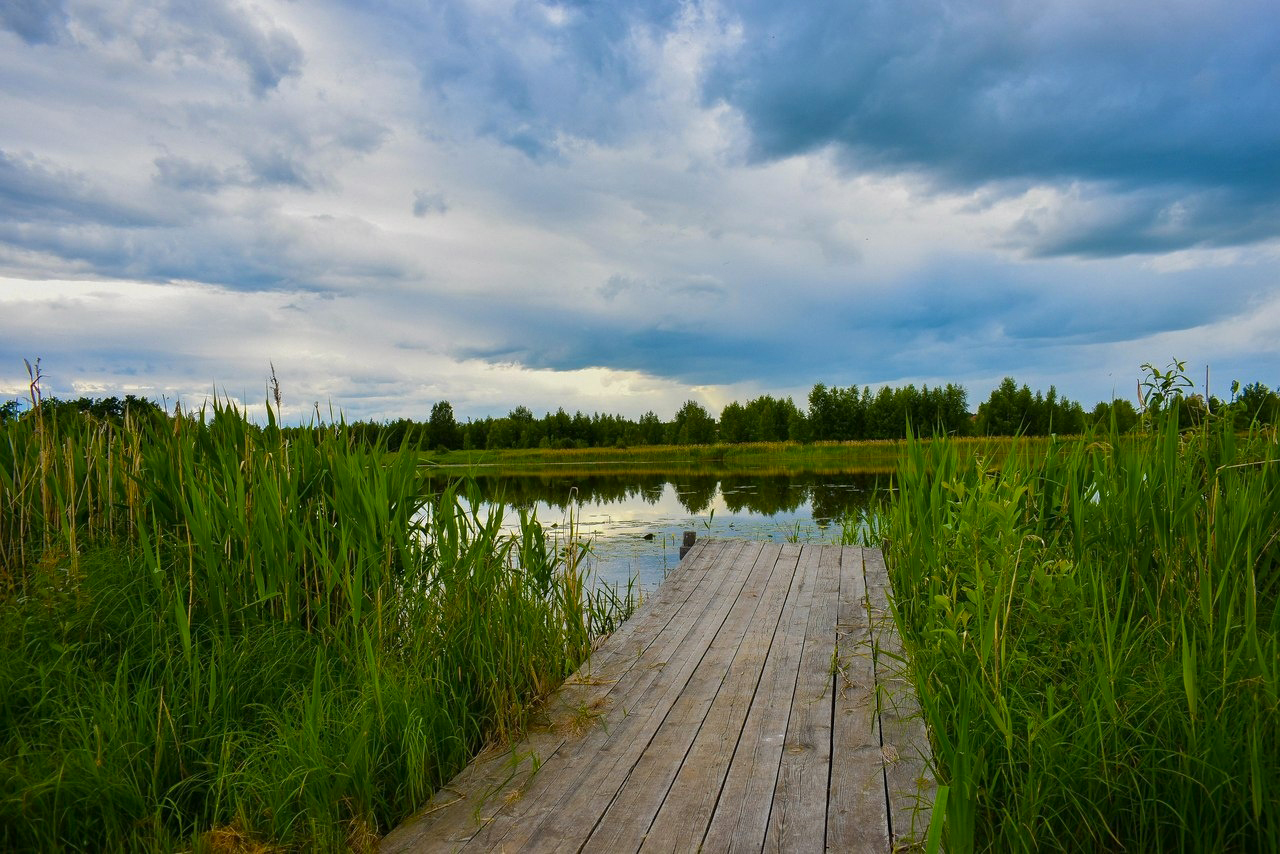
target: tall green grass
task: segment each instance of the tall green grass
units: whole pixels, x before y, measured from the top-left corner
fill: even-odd
[[[875,522],[874,538],[886,545],[899,619],[914,663],[923,713],[931,731],[941,784],[946,785],[946,848],[951,851],[1273,851],[1280,847],[1280,631],[1280,456],[1274,431],[1237,436],[1229,423],[1210,422],[1186,433],[1170,418],[1143,440],[1102,435],[1016,449],[1000,467],[968,464],[950,443],[910,443],[899,466],[896,497]]]
[[[558,684],[588,654],[592,638],[621,618],[628,604],[585,585],[576,544],[550,542],[534,519],[526,519],[519,536],[503,535],[501,510],[462,500],[456,484],[429,498],[414,456],[361,446],[337,424],[299,441],[285,441],[273,423],[260,430],[227,405],[215,404],[210,412],[113,426],[88,418],[46,423],[38,408],[0,431],[0,850],[226,849],[252,843],[303,849],[368,848],[488,743],[509,739],[523,727],[532,704]]]
[[[519,474],[546,470],[566,474],[630,474],[642,472],[719,473],[727,470],[755,473],[892,473],[907,444],[906,440],[884,440],[797,442],[793,441],[727,444],[639,446],[627,448],[537,449],[429,452],[421,455],[425,464],[448,469],[484,468],[486,473]],[[1002,436],[957,438],[925,441],[945,441],[970,457],[979,456],[999,462],[1015,442]],[[1019,440],[1023,446],[1045,447],[1052,441],[1045,436]]]

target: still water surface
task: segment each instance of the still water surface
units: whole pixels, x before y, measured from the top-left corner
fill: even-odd
[[[513,529],[518,523],[517,508],[532,509],[550,536],[563,542],[571,508],[580,538],[590,541],[590,563],[597,582],[626,585],[631,579],[646,592],[652,591],[678,562],[682,532],[693,529],[701,537],[836,542],[842,535],[841,519],[858,519],[890,482],[886,475],[794,473],[787,474],[742,472],[709,474],[643,473],[620,475],[543,473],[520,476],[476,476],[483,497],[508,505],[506,524]]]

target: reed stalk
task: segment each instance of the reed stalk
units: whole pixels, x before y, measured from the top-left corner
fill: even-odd
[[[923,713],[932,733],[940,783],[949,786],[945,809],[947,850],[1267,851],[1280,845],[1280,537],[1280,455],[1274,434],[1257,429],[1240,436],[1226,420],[1181,430],[1174,415],[1159,420],[1149,436],[1122,438],[1112,433],[1014,448],[1001,466],[964,464],[952,443],[908,443],[896,480],[897,494],[871,527],[885,547],[897,596],[896,613],[912,656]]]
[[[363,848],[418,807],[484,745],[517,737],[539,699],[565,678],[591,649],[591,628],[616,622],[628,601],[584,596],[574,552],[559,553],[532,518],[515,537],[502,533],[502,509],[460,500],[467,487],[455,484],[432,498],[412,456],[354,442],[339,422],[286,441],[270,407],[267,427],[251,425],[233,406],[219,402],[196,412],[113,425],[85,417],[55,421],[33,414],[0,427],[0,813],[0,849],[215,849],[235,842],[301,848]]]

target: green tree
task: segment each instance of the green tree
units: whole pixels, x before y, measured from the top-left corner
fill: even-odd
[[[453,450],[462,447],[462,439],[461,430],[456,420],[452,406],[448,401],[439,401],[433,405],[429,419],[427,433],[427,443],[430,448],[437,449]]]
[[[1059,396],[1055,387],[1051,385],[1046,395],[1038,391],[1033,394],[1026,384],[1019,387],[1012,377],[1006,377],[979,409],[976,427],[980,435],[1022,435],[1077,434],[1083,431],[1086,420],[1084,411],[1079,403]]]
[[[860,391],[856,385],[847,388],[829,387],[819,382],[812,389],[809,396],[808,433],[813,441],[845,441],[867,438],[869,434],[867,418],[872,405],[872,396],[868,387],[863,387]]]
[[[639,420],[638,425],[639,443],[647,445],[661,445],[665,439],[665,426],[657,414],[652,411],[647,411]]]
[[[1280,396],[1260,382],[1254,382],[1243,387],[1235,398],[1233,409],[1237,426],[1243,428],[1255,421],[1264,425],[1280,423]]]
[[[793,406],[793,410],[790,414],[788,421],[788,437],[791,441],[808,443],[812,440],[809,421],[805,414]]]
[[[669,428],[669,441],[673,444],[709,444],[715,441],[716,423],[703,406],[689,399],[681,408]]]
[[[921,422],[919,429],[933,429],[945,435],[965,436],[971,432],[971,419],[968,410],[967,392],[963,387],[949,383],[945,386],[933,390],[925,389],[927,423]]]
[[[1140,417],[1136,407],[1127,399],[1117,399],[1110,402],[1098,402],[1088,417],[1088,422],[1094,429],[1109,430],[1114,418],[1116,430],[1121,433],[1129,432],[1138,424]]]
[[[749,402],[743,409],[746,437],[741,441],[773,442],[786,440],[789,436],[790,416],[796,409],[795,404],[789,399],[776,399],[768,395],[763,395]]]
[[[988,400],[979,407],[977,423],[977,431],[983,435],[1015,435],[1026,432],[1033,403],[1032,393],[1026,384],[1019,388],[1012,377],[1005,377],[997,388],[993,390]]]
[[[725,406],[721,412],[719,430],[719,440],[726,443],[741,443],[750,441],[745,407],[735,401]]]
[[[809,394],[809,408],[808,412],[809,430],[812,439],[820,441],[833,439],[835,430],[835,400],[834,396],[823,383],[816,383]]]
[[[883,385],[877,392],[865,414],[865,438],[876,439],[888,439],[903,437],[910,414],[910,402],[918,393],[913,385],[897,390]]]

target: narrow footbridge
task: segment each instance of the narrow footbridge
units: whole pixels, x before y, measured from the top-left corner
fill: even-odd
[[[928,768],[928,743],[913,689],[904,677],[900,638],[888,610],[889,582],[880,550],[850,547],[710,540],[697,543],[654,594],[547,703],[546,717],[522,743],[482,755],[381,843],[381,852],[655,851],[885,852],[910,849],[925,838],[935,785]]]

